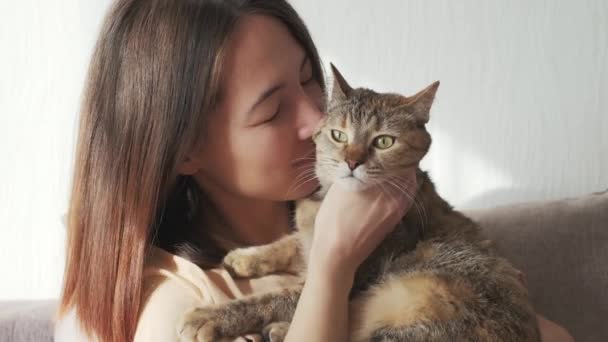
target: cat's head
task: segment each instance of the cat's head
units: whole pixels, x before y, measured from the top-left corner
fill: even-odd
[[[331,67],[334,77],[333,91],[328,107],[328,113],[319,126],[313,137],[317,151],[316,173],[323,189],[327,189],[333,182],[341,182],[351,188],[356,190],[380,183],[399,183],[408,169],[417,168],[420,161],[430,148],[431,137],[424,127],[429,120],[430,109],[439,85],[438,81],[410,97],[388,93],[377,93],[369,89],[361,88],[352,89],[332,63]]]

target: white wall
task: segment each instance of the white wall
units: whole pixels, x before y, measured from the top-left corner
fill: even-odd
[[[77,111],[88,61],[102,16],[109,2],[105,0],[88,1],[68,0],[54,1],[24,0],[16,1],[0,0],[0,251],[0,300],[53,298],[59,295],[63,267],[65,231],[60,220],[66,209],[71,174]]]
[[[410,94],[439,78],[442,82],[429,128],[436,139],[426,164],[443,195],[458,207],[487,206],[513,201],[571,196],[607,188],[608,184],[608,90],[608,6],[607,1],[551,0],[465,1],[389,0],[291,0],[311,29],[325,62],[333,61],[353,84]],[[86,67],[100,21],[108,5],[108,0],[85,1],[65,0],[50,2],[27,0],[16,1],[0,0],[0,218],[0,300],[58,297],[63,267],[65,233],[59,219],[66,207],[70,177],[77,110]]]
[[[513,201],[547,199],[579,195],[608,188],[608,1],[602,0],[458,0],[380,0],[291,0],[311,30],[325,63],[332,61],[352,84],[410,95],[436,80],[442,81],[431,116],[430,131],[434,138],[432,149],[424,164],[437,184],[439,192],[457,207],[484,207]]]

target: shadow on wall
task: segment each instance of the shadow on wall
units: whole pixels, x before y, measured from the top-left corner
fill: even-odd
[[[608,58],[607,1],[578,2],[565,0],[522,2],[391,1],[379,6],[343,0],[336,0],[320,6],[312,1],[294,1],[311,28],[326,61],[334,62],[353,85],[404,94],[413,94],[436,79],[442,81],[428,127],[435,141],[424,165],[438,185],[438,191],[455,206],[489,206],[516,201],[541,200],[575,196],[603,189],[608,186],[608,93]],[[375,25],[359,25],[363,22],[373,22]],[[340,25],[335,24],[339,14]]]
[[[488,119],[480,125],[486,125],[486,129],[474,128],[467,125],[452,125],[449,130],[436,127],[443,125],[440,110],[436,110],[434,119],[441,122],[428,127],[433,137],[433,145],[421,168],[429,171],[439,193],[458,209],[484,208],[526,201],[546,200],[577,196],[608,188],[608,175],[605,170],[608,162],[607,157],[602,153],[603,147],[592,142],[586,143],[570,135],[569,141],[558,141],[553,144],[539,142],[527,135],[526,123],[511,122],[504,130],[498,127]],[[544,140],[543,136],[558,136],[566,133],[555,127],[551,127],[538,134],[538,139]],[[582,135],[600,136],[601,129],[589,123],[588,130],[576,133]],[[498,132],[492,136],[487,131]],[[509,138],[502,136],[510,133]]]

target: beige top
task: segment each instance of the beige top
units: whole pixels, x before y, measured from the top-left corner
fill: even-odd
[[[256,293],[262,293],[286,287],[295,284],[297,280],[296,275],[278,274],[257,278],[240,279],[234,278],[224,269],[217,269],[203,270],[188,260],[169,253],[157,247],[153,247],[152,254],[148,259],[144,271],[144,292],[143,305],[135,337],[135,342],[144,341],[148,342],[161,341],[177,341],[177,322],[187,310],[197,306],[222,303]],[[235,341],[261,341],[261,336],[255,335],[248,335],[239,338]]]
[[[152,254],[147,258],[144,270],[143,287],[143,302],[134,342],[165,342],[178,341],[177,332],[177,325],[178,321],[186,311],[194,307],[226,302],[232,299],[239,298],[256,293],[262,293],[293,285],[297,282],[297,277],[289,274],[275,274],[259,278],[235,279],[224,269],[216,269],[204,270],[187,260],[156,247],[152,247]],[[97,339],[82,333],[73,310],[56,322],[54,337],[56,342],[79,341],[96,341]],[[261,335],[248,335],[240,337],[235,340],[240,342],[251,341],[261,341]]]

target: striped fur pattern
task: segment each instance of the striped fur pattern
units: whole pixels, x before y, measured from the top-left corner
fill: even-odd
[[[517,270],[506,260],[496,255],[490,241],[485,239],[477,224],[454,209],[438,195],[427,173],[417,169],[419,189],[410,195],[415,199],[414,206],[395,229],[358,269],[350,296],[350,335],[352,341],[540,341],[536,318]],[[431,138],[425,128],[439,82],[434,83],[410,98],[395,94],[383,94],[362,88],[352,89],[332,64],[335,79],[333,94],[325,121],[314,137],[317,148],[316,172],[322,188],[315,196],[299,201],[296,212],[298,232],[269,245],[231,251],[224,263],[237,276],[259,276],[277,271],[299,272],[304,282],[306,275],[306,263],[314,230],[314,218],[327,188],[337,180],[356,189],[375,184],[410,191],[401,186],[405,169],[416,167],[430,148]],[[183,340],[212,341],[253,332],[263,332],[268,341],[282,341],[294,312],[302,286],[235,301],[222,306],[199,308],[187,314],[178,329]],[[384,135],[394,138],[390,147],[383,150],[374,145],[377,138]]]

